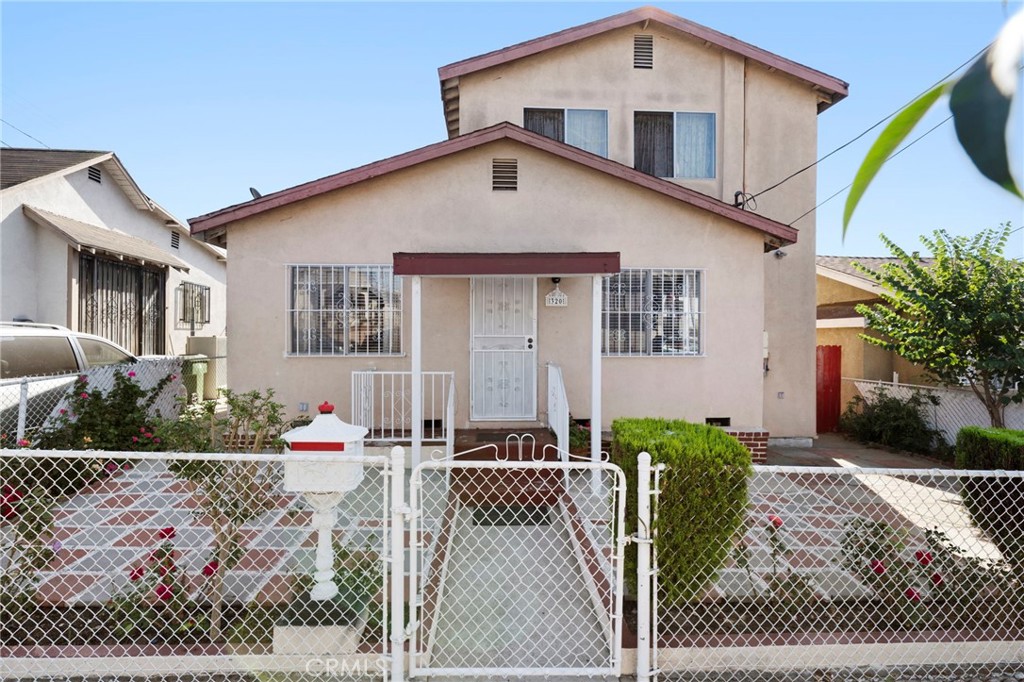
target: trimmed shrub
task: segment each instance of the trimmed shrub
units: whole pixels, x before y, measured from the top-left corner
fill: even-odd
[[[840,430],[849,434],[860,442],[880,444],[906,451],[929,455],[938,453],[945,444],[940,433],[929,427],[924,411],[926,405],[937,405],[939,399],[932,394],[916,391],[906,400],[890,394],[883,388],[879,388],[868,400],[858,395],[852,399],[840,419]]]
[[[963,481],[962,497],[975,525],[989,535],[1006,560],[1017,566],[1024,565],[1024,479],[1000,477],[983,478],[965,477]],[[958,434],[956,446],[956,465],[958,469],[1024,471],[1024,431],[977,427],[962,428]]]
[[[658,519],[655,527],[659,566],[659,582],[663,597],[670,603],[697,598],[715,577],[732,550],[732,540],[745,519],[747,501],[747,478],[752,472],[750,453],[739,441],[718,428],[681,421],[682,420],[647,419],[618,419],[613,422],[612,460],[625,471],[629,493],[636,496],[637,457],[643,450],[651,454],[653,466],[662,463],[667,467],[661,476],[661,490],[658,500]],[[635,547],[631,544],[626,564],[626,576],[636,575]],[[629,535],[636,532],[636,516],[627,514],[626,522]]]

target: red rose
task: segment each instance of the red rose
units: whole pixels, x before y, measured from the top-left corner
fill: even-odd
[[[878,575],[882,575],[886,572],[886,568],[884,563],[879,560],[875,559],[870,561],[870,567],[873,572]]]
[[[768,522],[772,524],[776,528],[782,528],[784,521],[778,516],[773,514],[767,516]]]
[[[169,601],[173,596],[174,586],[172,585],[160,583],[156,586],[155,591],[157,598],[163,601]]]
[[[213,575],[219,568],[219,562],[216,560],[212,560],[202,567],[202,575],[209,577]]]
[[[944,581],[942,575],[938,573],[934,573],[931,577],[932,583],[937,587],[943,585]]]
[[[903,594],[910,600],[914,602],[918,602],[922,599],[920,594],[917,589],[912,588],[908,588]]]
[[[932,562],[933,558],[932,554],[930,552],[919,550],[915,553],[915,557],[919,563],[923,566],[928,566]]]
[[[129,574],[129,579],[132,581],[136,581],[140,579],[145,573],[146,569],[145,565],[141,565],[132,569]]]
[[[17,504],[23,497],[22,493],[18,490],[6,484],[0,491],[3,495],[0,495],[0,517],[10,520],[16,517],[18,514]]]
[[[157,538],[162,539],[173,539],[176,535],[176,530],[173,526],[169,526],[159,530]]]

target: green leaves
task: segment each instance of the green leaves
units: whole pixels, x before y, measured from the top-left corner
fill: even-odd
[[[994,81],[992,69],[987,58],[990,50],[983,57],[976,61],[952,88],[950,99],[950,108],[954,116],[954,124],[959,142],[981,174],[1017,197],[1023,197],[1011,173],[1005,132],[1008,124],[1014,91],[1003,92]]]
[[[936,86],[915,100],[899,113],[881,133],[858,170],[844,209],[843,232],[845,236],[852,214],[872,180],[897,147],[944,93],[950,92],[950,105],[958,139],[971,160],[982,175],[1014,195],[1024,198],[1012,175],[1006,136],[1013,98],[1016,94],[1020,62],[1024,53],[1024,9],[1007,22],[991,46],[973,63],[962,77]]]
[[[882,304],[857,306],[868,327],[880,335],[862,338],[925,368],[936,380],[949,385],[969,384],[988,411],[993,425],[1002,425],[1004,404],[1024,401],[1024,393],[1014,387],[1024,383],[1024,264],[1002,256],[1011,227],[1007,225],[997,230],[985,230],[971,237],[953,237],[939,229],[932,238],[921,237],[921,241],[934,256],[925,263],[882,237],[896,259],[875,271],[857,267],[881,287]]]
[[[890,156],[934,104],[949,88],[949,84],[944,83],[937,86],[920,97],[903,110],[889,123],[869,150],[867,157],[858,170],[844,209],[843,228],[844,237],[853,212],[870,183]]]

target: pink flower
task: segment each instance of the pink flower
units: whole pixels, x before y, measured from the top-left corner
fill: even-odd
[[[784,522],[778,515],[771,514],[766,517],[769,523],[776,528],[781,528]]]
[[[879,560],[875,559],[870,561],[870,567],[873,572],[878,575],[882,575],[886,572],[886,568],[884,563]]]
[[[928,566],[932,562],[933,558],[932,554],[930,552],[919,550],[915,553],[915,557],[919,563],[923,566]]]
[[[137,436],[133,436],[132,438],[132,442],[135,443],[137,443],[139,439],[138,438]]]
[[[157,538],[162,539],[170,539],[176,537],[176,530],[173,526],[169,526],[159,530]]]
[[[67,410],[65,408],[61,408],[59,411],[60,414],[63,415],[67,414]]]
[[[171,374],[170,376],[170,380],[173,381],[177,379],[178,378],[176,374]]]
[[[145,434],[146,432],[146,428],[141,426],[139,431],[141,434]]]
[[[129,580],[136,581],[140,579],[145,573],[146,569],[145,565],[140,565],[132,569],[129,574]]]
[[[918,602],[922,599],[919,591],[913,588],[907,588],[904,593],[907,598],[914,602]]]
[[[88,383],[88,376],[86,375],[80,375],[79,377],[79,381],[83,383]]]
[[[18,447],[27,447],[31,444],[30,443],[27,439],[19,439],[16,443]]]
[[[153,436],[153,434],[149,432],[146,432],[142,435],[146,438],[152,438]]]
[[[161,441],[161,439],[157,437],[158,438],[153,438],[153,442],[156,443],[160,443]]]
[[[88,399],[89,397],[88,393],[86,392],[82,392],[79,397],[82,399]]]
[[[940,586],[944,584],[944,580],[941,574],[935,572],[931,577],[931,581],[936,587]]]
[[[157,585],[155,589],[155,594],[157,598],[163,601],[169,601],[173,597],[174,585],[162,584]]]
[[[117,471],[119,467],[116,463],[111,461],[106,464],[105,468],[107,472],[112,472]]]
[[[209,577],[213,575],[219,568],[219,562],[216,560],[212,560],[202,567],[202,575]]]
[[[134,378],[136,375],[137,374],[133,371],[129,371],[127,374],[128,377]]]

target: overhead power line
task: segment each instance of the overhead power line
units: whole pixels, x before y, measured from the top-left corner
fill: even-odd
[[[0,117],[0,122],[7,125],[15,130],[38,143],[44,147],[48,149],[53,149],[51,147],[32,135],[19,128],[13,124],[1,118]]]
[[[921,96],[947,80],[956,73],[971,63],[987,50],[993,43],[989,43],[964,62],[921,92],[893,111],[854,137],[810,164],[796,171],[785,178],[763,190],[752,195],[747,201],[754,199],[778,187],[801,174],[815,167],[820,163],[858,140],[893,117]]]
[[[899,155],[925,137],[952,119],[952,114],[890,155],[887,159],[887,162]],[[787,225],[792,226],[801,219],[806,216],[815,211],[829,201],[851,188],[853,184],[852,182],[834,193],[811,209],[802,214]]]

